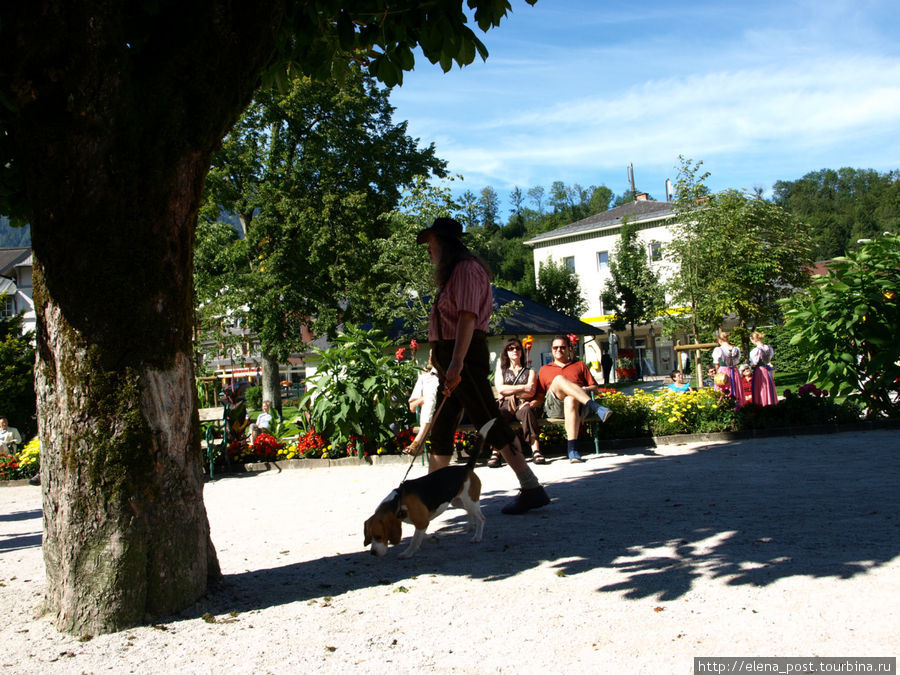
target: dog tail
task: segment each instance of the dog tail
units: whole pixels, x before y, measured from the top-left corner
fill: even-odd
[[[465,466],[469,470],[473,469],[475,465],[482,455],[486,443],[487,445],[485,436],[478,434],[475,448],[470,452],[468,460]]]

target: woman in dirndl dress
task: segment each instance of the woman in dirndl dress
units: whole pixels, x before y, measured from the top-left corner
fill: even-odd
[[[750,340],[755,346],[750,353],[750,363],[753,368],[752,385],[752,400],[755,405],[764,406],[775,405],[778,400],[773,378],[771,362],[774,352],[771,346],[764,344],[765,335],[755,330],[750,336]]]
[[[738,366],[741,356],[740,348],[733,346],[729,343],[729,333],[721,331],[716,341],[720,345],[713,350],[712,358],[718,374],[725,375],[728,379],[726,393],[734,399],[736,408],[740,407],[743,399],[743,395]]]

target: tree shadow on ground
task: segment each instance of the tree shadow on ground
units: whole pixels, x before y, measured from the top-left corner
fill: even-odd
[[[486,492],[481,501],[488,520],[484,543],[474,546],[462,532],[466,517],[461,510],[439,522],[440,544],[426,543],[411,560],[400,561],[394,548],[387,558],[377,559],[364,550],[227,576],[189,614],[241,612],[400,582],[421,574],[456,575],[493,583],[549,561],[561,574],[572,575],[600,568],[616,570],[621,580],[598,588],[597,592],[618,592],[629,598],[657,597],[662,602],[686,595],[700,577],[725,578],[728,584],[765,586],[783,578],[798,576],[849,578],[890,561],[900,553],[900,494],[897,489],[900,464],[885,441],[895,442],[896,434],[873,432],[848,437],[840,449],[823,448],[816,437],[803,437],[782,445],[777,440],[736,442],[706,447],[687,454],[640,457],[626,463],[605,465],[590,460],[584,476],[546,486],[555,501],[545,508],[515,518],[498,513],[508,496]],[[411,529],[405,525],[404,547]]]
[[[0,552],[8,552],[30,548],[40,547],[42,543],[42,511],[37,509],[18,511],[6,514],[0,514],[0,522],[12,522],[21,523],[23,527],[35,527],[36,531],[5,533],[0,533]],[[34,523],[27,522],[32,520],[37,521]]]

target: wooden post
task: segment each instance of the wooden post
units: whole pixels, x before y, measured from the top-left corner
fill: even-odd
[[[682,346],[678,340],[675,347],[673,348],[676,353],[683,351],[689,351],[693,350],[695,355],[695,369],[697,377],[697,387],[698,389],[702,387],[703,379],[703,375],[700,369],[700,359],[701,351],[712,349],[718,346],[718,343],[698,343]]]

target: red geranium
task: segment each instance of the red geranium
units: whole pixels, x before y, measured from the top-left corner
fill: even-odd
[[[397,360],[400,361],[404,359],[405,355],[405,347],[401,347],[396,350],[395,355]]]
[[[277,458],[278,452],[285,445],[279,441],[274,437],[266,433],[260,433],[257,437],[252,446],[253,454],[259,458],[265,460],[273,460]]]

